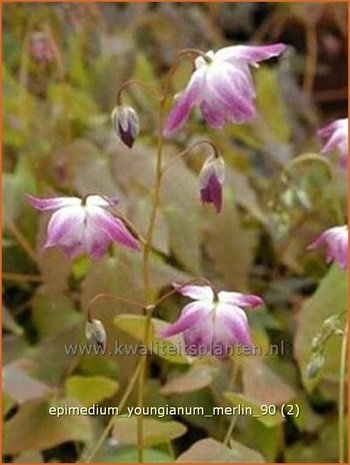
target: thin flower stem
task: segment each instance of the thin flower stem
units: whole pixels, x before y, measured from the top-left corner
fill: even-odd
[[[5,272],[2,275],[2,276],[4,280],[22,282],[26,283],[27,282],[39,283],[43,281],[42,277],[38,275],[31,275],[15,273]]]
[[[341,354],[340,358],[339,381],[339,395],[338,406],[339,410],[338,425],[338,443],[339,463],[345,463],[345,443],[344,439],[345,435],[345,408],[346,386],[347,382],[346,377],[347,346],[348,324],[347,322],[342,335]]]
[[[183,49],[178,52],[175,57],[172,65],[168,73],[168,82],[166,88],[165,96],[168,96],[168,93],[170,89],[170,82],[173,75],[178,65],[181,58],[186,57],[195,57],[200,56],[206,61],[211,61],[211,60],[206,54],[206,53],[198,49],[190,48],[186,48],[188,49]]]
[[[172,64],[167,74],[165,82],[164,91],[164,100],[163,104],[165,104],[165,101],[170,93],[171,81],[176,70],[179,64],[181,58],[186,57],[192,57],[201,56],[207,61],[212,61],[206,54],[206,53],[198,49],[190,48],[186,48],[188,49],[183,49],[179,51],[176,55]]]
[[[340,226],[345,223],[343,212],[335,191],[335,179],[332,164],[323,156],[316,154],[305,154],[294,159],[283,168],[281,175],[281,179],[283,176],[287,176],[290,170],[299,165],[306,162],[317,162],[324,165],[329,175],[330,181],[330,186],[332,195],[333,205],[334,210],[337,220]]]
[[[130,79],[126,81],[119,87],[117,94],[116,101],[117,99],[117,105],[121,105],[122,103],[122,94],[125,89],[132,86],[139,86],[145,89],[151,95],[157,100],[159,101],[163,98],[162,97],[159,93],[154,87],[150,86],[142,81],[134,79]]]
[[[282,175],[287,173],[293,168],[300,164],[307,162],[316,162],[320,163],[324,165],[329,174],[330,178],[332,177],[332,166],[328,159],[320,155],[312,153],[313,154],[306,154],[299,156],[295,158],[289,163],[285,166],[282,172]]]
[[[234,387],[239,370],[239,365],[237,361],[233,361],[232,364],[228,389],[230,391]],[[234,428],[236,423],[237,417],[238,416],[234,415],[232,417],[227,431],[223,442],[224,445],[228,445],[230,441],[232,434]]]
[[[186,148],[182,151],[176,154],[164,167],[162,171],[162,174],[171,166],[175,164],[178,160],[185,157],[191,153],[194,149],[201,145],[206,144],[212,147],[212,148],[214,152],[214,157],[216,158],[220,157],[218,148],[214,142],[208,139],[204,139],[199,141],[198,141]]]
[[[144,297],[144,307],[146,311],[146,316],[143,339],[144,346],[148,347],[151,333],[151,319],[154,306],[151,301],[150,290],[150,254],[152,247],[155,224],[160,201],[160,195],[162,176],[162,159],[164,139],[163,136],[164,114],[166,101],[170,90],[172,78],[175,72],[181,57],[191,55],[201,55],[204,59],[208,59],[202,51],[194,49],[186,49],[180,51],[176,56],[174,61],[166,77],[163,96],[159,101],[157,137],[157,154],[154,192],[152,208],[150,218],[143,249],[143,275]],[[144,391],[146,379],[147,355],[143,355],[141,359],[140,375],[138,381],[138,393],[137,398],[141,413],[144,405]],[[137,417],[137,457],[139,463],[143,463],[143,451],[144,447],[143,428],[143,416],[142,414]]]
[[[228,446],[237,420],[237,415],[233,415],[230,421],[230,423],[226,434],[223,443],[224,445]]]
[[[90,463],[97,453],[103,444],[111,430],[119,414],[123,409],[130,395],[140,373],[142,364],[142,359],[138,364],[135,371],[121,400],[117,407],[117,411],[113,417],[112,417],[91,451],[86,458],[81,461],[84,463]]]
[[[140,302],[124,297],[107,293],[100,293],[96,295],[90,300],[88,305],[86,309],[87,320],[91,322],[92,318],[91,312],[92,310],[92,306],[99,300],[103,298],[107,298],[121,302],[126,303],[143,308],[144,308],[144,305]]]
[[[146,235],[146,240],[144,244],[143,263],[144,300],[146,308],[146,316],[143,339],[143,343],[148,347],[150,338],[151,320],[153,306],[149,306],[150,302],[150,255],[157,212],[160,201],[160,193],[162,174],[162,160],[163,138],[163,121],[164,109],[166,98],[164,97],[160,102],[159,106],[158,125],[158,133],[157,154],[156,171],[155,186],[152,209],[148,229]],[[147,363],[147,354],[141,357],[141,367],[140,376],[138,382],[138,406],[142,411],[144,403],[144,391]],[[143,463],[143,450],[144,446],[143,435],[143,417],[142,414],[137,417],[137,455],[139,463]]]
[[[307,52],[304,77],[303,88],[304,92],[310,97],[311,97],[314,85],[314,83],[317,67],[317,33],[316,26],[313,21],[309,21],[306,25],[306,38]]]

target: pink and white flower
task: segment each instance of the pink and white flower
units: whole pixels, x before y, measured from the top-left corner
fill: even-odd
[[[327,264],[335,260],[342,269],[347,269],[348,265],[348,225],[343,226],[338,226],[330,228],[325,231],[315,240],[308,246],[308,250],[313,250],[319,247],[324,245],[326,248],[326,258]]]
[[[114,241],[124,246],[135,250],[139,250],[139,243],[126,227],[122,220],[112,215],[106,208],[116,203],[115,200],[97,195],[89,195],[82,199],[74,197],[38,198],[27,194],[27,199],[32,206],[38,210],[42,211],[53,210],[54,212],[49,221],[47,231],[47,239],[44,247],[47,248],[56,246],[62,250],[68,257],[72,259],[83,254],[87,254],[94,260],[100,259],[106,252],[111,242]]]
[[[174,283],[173,286],[181,295],[195,299],[183,308],[179,319],[160,332],[161,337],[170,337],[177,334],[183,333],[186,352],[190,355],[212,354],[218,357],[227,356],[230,352],[232,345],[239,344],[246,346],[251,346],[251,340],[247,317],[242,308],[259,306],[263,304],[263,300],[257,295],[247,295],[236,292],[220,291],[216,296],[210,286],[181,285]]]
[[[317,133],[319,137],[327,139],[320,152],[324,154],[333,150],[334,149],[338,149],[340,153],[340,161],[341,165],[345,168],[347,167],[348,159],[348,118],[338,119],[319,130]]]
[[[284,43],[264,46],[233,46],[222,48],[216,52],[210,51],[203,56],[197,57],[195,61],[195,69],[185,90],[177,96],[174,106],[167,119],[164,132],[167,137],[172,136],[176,130],[180,128],[188,118],[193,108],[197,106],[209,126],[215,129],[220,129],[227,123],[244,123],[254,118],[256,113],[254,100],[256,95],[253,81],[249,66],[259,67],[258,62],[280,55],[286,48]]]
[[[222,190],[225,177],[225,164],[223,158],[218,156],[210,156],[204,163],[199,175],[200,191],[200,196],[203,203],[212,203],[215,207],[217,212],[221,212],[222,202]]]

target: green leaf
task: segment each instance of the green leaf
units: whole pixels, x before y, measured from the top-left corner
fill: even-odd
[[[233,392],[225,392],[224,397],[234,406],[242,406],[247,407],[252,409],[252,416],[262,423],[268,427],[272,427],[283,422],[284,420],[281,414],[279,412],[277,407],[276,409],[276,413],[263,415],[261,407],[263,404],[249,398],[244,395]]]
[[[61,399],[63,400],[48,402],[28,402],[23,405],[14,416],[5,424],[3,434],[3,453],[7,455],[19,454],[26,451],[47,449],[68,441],[89,441],[92,435],[92,431],[89,417],[82,415],[63,415],[58,417],[49,413],[50,407],[61,407],[65,408],[66,405],[73,407],[79,407],[80,404],[73,402],[68,399]]]
[[[35,194],[36,190],[35,182],[33,177],[31,168],[26,157],[21,157],[18,162],[15,171],[12,173],[3,173],[3,193],[6,200],[3,205],[4,210],[3,215],[4,226],[6,230],[7,225],[17,221],[23,212],[26,205],[25,198],[25,194],[28,193]]]
[[[35,451],[29,451],[23,453],[16,457],[15,462],[16,463],[27,463],[25,464],[32,463],[43,463],[44,461],[42,454]]]
[[[187,429],[183,424],[175,421],[161,421],[151,418],[144,418],[143,422],[144,424],[144,443],[146,447],[152,446],[168,442],[185,434]],[[113,435],[118,442],[118,444],[125,445],[137,445],[137,416],[133,416],[129,418],[125,418],[119,417],[116,421],[113,430]]]
[[[173,373],[171,378],[161,389],[161,393],[165,395],[183,393],[196,391],[205,387],[211,384],[215,375],[218,371],[218,367],[212,366],[208,364],[198,362],[192,366],[183,374]]]
[[[41,286],[37,291],[33,298],[32,305],[33,310],[32,312],[33,320],[41,337],[49,336],[57,332],[63,331],[80,322],[82,322],[82,314],[76,310],[72,301],[64,294],[53,294],[51,290],[45,286]]]
[[[213,409],[217,404],[213,391],[207,388],[204,388],[196,391],[188,392],[181,394],[179,393],[169,396],[169,405],[179,408],[179,413],[183,421],[203,430],[208,432],[208,435],[215,436],[218,432],[217,416],[212,415]],[[185,406],[190,406],[192,410],[191,415],[181,414],[181,409]]]
[[[250,399],[262,404],[273,404],[277,405],[291,401],[296,395],[295,390],[288,384],[265,363],[254,357],[247,357],[242,366],[242,377],[244,394]]]
[[[54,122],[58,127],[64,126],[67,122],[76,122],[85,127],[91,116],[97,113],[97,105],[92,99],[89,93],[77,88],[72,87],[68,82],[60,83],[55,82],[49,87],[48,98],[52,106],[51,115],[53,116]]]
[[[134,447],[118,447],[117,451],[101,453],[96,456],[96,462],[105,463],[137,463],[138,458],[137,455],[137,449]],[[154,449],[145,448],[143,452],[144,458],[144,463],[173,463],[174,459],[171,455],[160,450]]]
[[[209,438],[198,441],[194,444],[185,452],[179,456],[176,462],[181,463],[191,463],[195,462],[212,463],[246,463],[244,462],[259,463],[264,462],[263,457],[257,452],[236,441],[231,441],[229,448],[223,444],[213,439]]]
[[[106,377],[112,378],[118,376],[119,370],[120,368],[115,358],[105,357],[107,356],[102,357],[98,354],[86,354],[82,356],[81,361],[79,367],[79,372],[85,375],[90,376],[100,375]]]
[[[88,377],[80,376],[72,376],[66,380],[65,387],[65,392],[67,397],[78,400],[82,405],[87,406],[98,403],[114,395],[118,389],[118,382],[102,376],[92,376]]]
[[[120,188],[113,178],[111,171],[110,162],[100,148],[90,140],[81,138],[82,139],[76,139],[70,144],[65,146],[63,154],[73,166],[74,176],[72,183],[74,187],[80,195],[85,195],[92,192],[117,198],[121,203],[124,197]],[[57,155],[61,156],[62,151]]]
[[[280,86],[277,80],[277,75],[276,70],[263,66],[256,74],[257,107],[261,113],[262,118],[265,123],[273,133],[274,138],[282,142],[288,142],[290,135],[289,123],[286,117],[286,109],[279,90]]]
[[[320,332],[325,320],[333,315],[340,313],[345,313],[348,307],[348,296],[347,273],[334,264],[321,281],[318,288],[312,297],[306,300],[298,316],[298,325],[294,341],[295,355],[302,375],[302,379],[304,384],[308,390],[313,388],[318,379],[310,379],[307,375],[306,369],[310,360],[312,339]],[[321,377],[326,380],[337,382],[339,373],[340,341],[340,336],[333,336],[326,346],[325,355],[325,364],[321,372]]]
[[[2,398],[2,414],[4,418],[10,410],[16,405],[16,403],[4,390]]]
[[[3,385],[4,393],[7,393],[14,400],[18,403],[21,404],[27,401],[36,399],[46,397],[53,392],[52,388],[41,382],[33,377],[25,371],[25,367],[23,367],[18,363],[7,364],[3,369]]]
[[[284,424],[281,423],[274,426],[267,426],[261,422],[257,421],[251,417],[245,426],[245,430],[243,431],[235,432],[238,436],[237,440],[241,440],[255,450],[260,452],[269,463],[276,463],[284,447],[284,438],[285,434],[284,429]]]
[[[217,271],[222,275],[223,281],[225,286],[230,287],[234,286],[235,290],[246,291],[248,287],[248,278],[254,258],[257,241],[257,231],[253,229],[248,230],[243,228],[241,224],[233,196],[231,191],[224,190],[223,210],[218,214],[211,209],[207,212],[208,218],[208,237],[206,243],[207,249]]]
[[[78,355],[68,354],[67,351],[70,345],[74,346],[81,343],[83,339],[83,325],[79,324],[65,329],[61,331],[52,333],[44,337],[37,345],[32,348],[30,355],[36,366],[35,374],[37,378],[51,385],[60,385],[63,377],[67,371],[71,369],[73,361],[75,362]]]
[[[117,295],[138,301],[142,301],[143,295],[142,258],[141,254],[124,250],[116,246],[115,256],[102,259],[89,270],[82,284],[83,307],[87,306],[90,300],[100,293],[109,293],[113,295]],[[184,281],[188,279],[189,275],[180,271],[173,267],[163,262],[163,260],[152,254],[151,257],[151,281],[152,285],[151,290],[154,296],[158,295],[159,291],[170,283],[175,280]],[[102,315],[105,313],[110,315],[117,311],[124,312],[129,311],[133,313],[140,310],[133,305],[119,302],[112,299],[102,299],[94,304],[94,315]]]
[[[170,244],[170,248],[177,260],[190,272],[197,275],[201,274],[200,227],[200,204],[198,200],[198,179],[183,160],[178,160],[168,169],[164,171],[160,200],[160,210],[163,214],[168,224]],[[114,162],[114,173],[120,183],[128,193],[130,198],[142,194],[147,195],[150,191],[150,186],[153,186],[155,169],[155,159],[153,151],[147,146],[138,145],[132,148],[132,158],[130,152],[116,143],[115,146],[110,145],[109,149]],[[164,166],[171,161],[177,152],[174,147],[170,156],[165,155],[163,161]],[[181,188],[179,188],[179,180],[181,180]]]
[[[8,309],[4,306],[3,305],[2,323],[3,329],[19,336],[23,334],[23,328],[19,325],[16,322],[14,318]]]

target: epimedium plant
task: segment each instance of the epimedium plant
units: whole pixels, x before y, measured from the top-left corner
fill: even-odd
[[[225,358],[233,344],[251,345],[251,337],[247,318],[244,309],[258,307],[265,303],[260,296],[231,291],[218,290],[205,276],[181,283],[173,283],[173,289],[164,296],[154,301],[151,290],[150,258],[153,248],[155,226],[160,204],[160,195],[163,177],[179,159],[190,155],[195,147],[208,144],[213,152],[203,163],[199,176],[199,197],[202,202],[212,204],[218,215],[221,211],[224,200],[222,193],[225,177],[225,162],[214,142],[204,138],[175,155],[165,165],[163,156],[165,140],[171,138],[188,120],[193,109],[198,108],[202,117],[210,128],[221,131],[227,124],[238,124],[251,121],[256,115],[255,99],[256,92],[250,67],[258,67],[260,62],[281,55],[287,48],[282,44],[257,46],[232,46],[223,48],[215,52],[204,52],[194,49],[181,50],[176,56],[165,80],[164,89],[161,93],[146,83],[134,80],[127,81],[120,88],[117,95],[117,105],[112,113],[112,123],[116,134],[121,143],[130,148],[134,145],[142,125],[134,108],[123,103],[123,94],[130,86],[140,86],[153,97],[158,107],[156,163],[150,213],[145,234],[140,234],[130,220],[120,213],[117,200],[100,193],[92,192],[81,199],[77,197],[38,198],[31,195],[26,196],[29,202],[38,211],[54,210],[47,227],[47,239],[44,247],[58,247],[71,259],[86,253],[93,260],[98,260],[107,253],[112,241],[142,254],[143,300],[139,302],[116,295],[97,294],[90,302],[87,313],[86,334],[91,341],[104,346],[106,342],[106,332],[102,323],[91,316],[90,310],[97,299],[108,297],[134,305],[143,311],[142,343],[147,347],[151,344],[153,329],[152,315],[157,306],[172,294],[177,293],[195,300],[184,307],[178,320],[158,331],[160,338],[168,338],[182,333],[185,344],[185,354],[193,356],[200,355],[201,346],[207,347],[207,354],[220,358]],[[347,268],[347,226],[340,224],[324,232],[308,248],[313,249],[325,244],[327,248],[327,261],[333,260],[343,269]],[[320,137],[330,138],[321,151],[325,153],[336,147],[340,149],[342,166],[346,166],[347,154],[347,119],[330,125],[319,132]],[[137,405],[141,410],[144,406],[147,369],[147,354],[141,357],[138,365],[119,404],[119,410],[123,409],[133,388],[137,385]],[[174,97],[174,105],[166,116],[167,103],[171,95],[171,81],[182,58],[190,58],[194,68],[185,90]],[[342,336],[343,344],[340,373],[339,412],[339,434],[341,437],[344,429],[344,395],[345,377],[344,352],[346,348],[347,329],[341,330],[335,324],[335,331]],[[136,420],[137,440],[137,458],[139,462],[144,462],[145,438],[145,420],[140,414]],[[88,462],[92,461],[117,420],[113,417],[101,436],[84,458]],[[312,376],[321,369],[320,349],[317,353],[318,363],[315,371],[315,357],[311,371]],[[234,425],[232,420],[225,438],[225,444],[230,442]],[[340,460],[344,455],[344,443],[339,443]],[[323,350],[325,337],[321,343],[312,345]],[[315,160],[329,166],[321,156]]]

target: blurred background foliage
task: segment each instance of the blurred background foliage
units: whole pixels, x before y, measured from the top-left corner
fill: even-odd
[[[94,442],[109,419],[105,417],[64,416],[58,419],[48,414],[49,405],[116,405],[136,367],[136,356],[66,356],[63,345],[83,341],[84,313],[90,300],[101,291],[142,299],[141,256],[113,247],[109,255],[94,265],[85,257],[71,263],[56,250],[42,251],[47,215],[37,215],[24,201],[25,192],[43,196],[100,193],[119,197],[122,208],[142,234],[147,226],[155,161],[155,103],[139,88],[130,88],[126,98],[140,114],[141,134],[132,150],[125,149],[118,142],[109,123],[118,88],[128,78],[134,77],[160,88],[175,55],[182,48],[216,49],[228,44],[284,42],[291,46],[282,58],[256,70],[258,117],[252,124],[226,127],[222,132],[211,131],[194,115],[187,126],[166,147],[165,160],[201,137],[210,137],[219,147],[227,165],[223,212],[218,215],[199,204],[197,174],[207,153],[203,148],[172,166],[165,176],[152,256],[152,283],[154,296],[168,291],[170,281],[204,275],[221,288],[263,294],[267,307],[249,315],[254,341],[265,347],[283,343],[284,354],[236,358],[239,374],[235,384],[230,381],[230,361],[167,359],[151,356],[146,405],[203,406],[210,413],[212,406],[298,403],[300,417],[238,418],[229,448],[222,444],[230,418],[190,416],[147,420],[146,461],[228,461],[337,462],[337,403],[339,348],[337,337],[327,346],[326,363],[319,376],[311,380],[305,374],[313,341],[328,316],[346,310],[346,273],[333,266],[328,272],[321,254],[306,252],[306,246],[319,232],[337,223],[332,201],[335,192],[346,212],[347,181],[334,156],[335,184],[321,163],[296,164],[284,177],[280,175],[293,158],[306,153],[319,153],[320,145],[314,133],[323,122],[347,115],[347,3],[258,3],[44,4],[8,4],[3,6],[3,218],[4,222],[3,263],[4,460],[15,462],[74,462]],[[143,323],[133,307],[102,299],[95,304],[93,314],[105,323],[111,351],[115,340],[135,343]],[[110,439],[95,458],[100,462],[136,461],[134,423],[119,418]],[[183,300],[173,297],[156,310],[155,318],[175,321]],[[182,63],[173,81],[174,93],[185,87],[191,69],[189,63]]]

